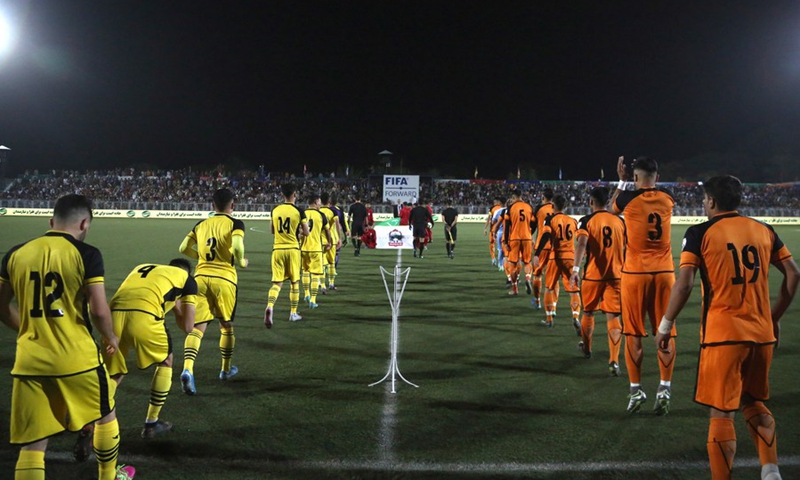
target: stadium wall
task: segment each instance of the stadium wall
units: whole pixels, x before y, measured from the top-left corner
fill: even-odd
[[[195,219],[199,220],[213,216],[213,212],[209,211],[146,210],[127,210],[97,209],[93,211],[95,218],[165,219]],[[6,208],[0,208],[0,217],[52,217],[52,209],[44,208]],[[764,217],[758,216],[753,218],[771,225],[800,225],[800,217]],[[243,220],[271,220],[271,212],[257,212],[235,211],[233,217]],[[676,225],[692,225],[708,220],[703,216],[673,216],[671,224]],[[458,223],[484,223],[486,219],[486,214],[459,214]],[[392,214],[375,213],[373,219],[377,222],[393,218]],[[440,215],[434,214],[434,220],[440,223]],[[578,215],[570,215],[577,220],[582,217]]]

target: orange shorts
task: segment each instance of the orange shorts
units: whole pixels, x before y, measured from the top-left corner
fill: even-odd
[[[513,263],[517,263],[521,260],[523,263],[530,264],[532,259],[532,244],[531,240],[510,240],[509,243],[508,260]]]
[[[621,312],[620,297],[620,280],[615,280],[597,281],[587,280],[583,280],[581,286],[581,296],[584,307],[584,311],[591,312],[601,311],[605,313],[619,314]]]
[[[580,291],[577,286],[573,288],[570,288],[570,278],[575,259],[569,258],[560,258],[556,257],[550,262],[545,275],[545,288],[552,290],[556,288],[559,278],[561,278],[564,291],[570,293],[577,293]]]
[[[739,409],[742,396],[747,395],[758,401],[765,401],[769,399],[769,388],[768,377],[775,345],[749,344],[730,344],[701,347],[695,396],[695,402],[726,412],[733,412]]]
[[[541,276],[550,260],[551,249],[547,248],[542,250],[538,256],[539,260],[539,266],[533,269],[532,275],[535,277]]]
[[[650,334],[655,335],[659,323],[666,310],[672,287],[675,281],[675,274],[670,272],[651,274],[632,274],[623,272],[621,279],[621,304],[623,327],[623,334],[633,336],[646,337]],[[645,324],[645,316],[649,316],[650,325],[649,334]],[[676,330],[673,326],[672,336],[676,336]]]

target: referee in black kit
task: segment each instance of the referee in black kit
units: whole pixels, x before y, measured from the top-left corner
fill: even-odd
[[[448,198],[445,203],[445,208],[442,212],[444,226],[445,240],[446,240],[445,244],[447,252],[447,256],[452,260],[454,257],[454,252],[457,236],[457,231],[458,211],[452,207],[452,201]]]

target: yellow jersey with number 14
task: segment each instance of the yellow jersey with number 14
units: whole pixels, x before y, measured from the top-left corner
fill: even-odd
[[[272,229],[274,236],[274,250],[285,249],[299,249],[300,245],[298,237],[298,233],[301,223],[307,223],[306,214],[292,203],[284,203],[277,206],[273,209],[271,214],[272,224]]]

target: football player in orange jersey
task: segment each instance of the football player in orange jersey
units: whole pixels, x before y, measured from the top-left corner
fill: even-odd
[[[774,417],[764,403],[769,397],[768,378],[773,351],[779,342],[780,320],[796,293],[800,279],[800,271],[788,250],[770,226],[741,215],[736,211],[742,199],[742,183],[735,177],[727,175],[712,178],[704,183],[704,205],[709,221],[689,228],[684,237],[678,277],[656,337],[659,348],[667,352],[674,347],[671,340],[675,320],[690,296],[696,273],[699,269],[702,279],[703,301],[701,325],[701,346],[695,392],[695,402],[710,407],[710,416],[707,447],[713,480],[730,479],[736,447],[736,434],[733,422],[735,412],[741,408],[750,434],[755,443],[762,468],[761,479],[777,480],[781,478],[777,464],[777,446]],[[770,306],[768,261],[784,276],[775,302]]]
[[[594,316],[597,311],[606,313],[609,351],[608,370],[612,376],[619,376],[619,354],[622,335],[622,326],[620,320],[620,279],[624,253],[625,223],[620,217],[609,212],[605,209],[609,196],[609,190],[605,187],[596,187],[590,193],[590,206],[593,212],[579,220],[576,235],[575,262],[570,279],[570,287],[580,285],[584,311],[581,323],[581,341],[578,346],[586,358],[590,358],[592,350],[592,338],[595,322]],[[585,255],[586,261],[583,279],[580,279],[580,268]]]
[[[521,199],[521,193],[520,189],[514,189],[511,194],[511,205],[506,209],[504,231],[504,241],[508,246],[507,266],[509,266],[507,271],[511,276],[512,285],[509,294],[518,295],[518,280],[521,269],[520,262],[522,263],[526,279],[526,285],[530,285],[532,270],[531,260],[532,250],[532,232],[535,227],[535,222],[531,205]]]
[[[496,256],[496,239],[493,233],[494,229],[493,224],[493,217],[497,211],[504,207],[504,203],[500,197],[493,197],[493,205],[488,212],[484,228],[484,236],[489,235],[489,246],[492,265],[496,265],[498,264]]]
[[[658,178],[658,166],[656,161],[647,157],[639,157],[633,163],[633,179],[636,191],[628,191],[618,188],[614,193],[610,202],[614,213],[623,214],[627,230],[626,250],[621,279],[621,297],[626,366],[630,384],[630,391],[627,409],[629,413],[638,412],[647,396],[641,386],[641,369],[643,358],[642,338],[655,333],[658,321],[664,313],[675,277],[670,238],[672,209],[674,205],[673,195],[667,190],[656,186]],[[657,350],[660,378],[653,410],[659,415],[668,414],[671,400],[671,385],[676,349],[672,348],[668,352]],[[623,157],[619,157],[617,168],[621,184],[629,179]],[[645,316],[649,316],[649,330],[645,322]]]
[[[533,245],[540,244],[545,221],[553,212],[553,205],[552,200],[555,192],[550,188],[545,188],[542,193],[542,202],[535,207],[534,211],[534,215],[536,222],[536,237]],[[543,273],[551,257],[551,248],[544,248],[539,256],[538,266],[535,266],[532,275],[533,279],[532,288],[532,292],[527,292],[533,295],[531,301],[536,309],[542,308],[540,298]],[[556,285],[555,296],[558,297],[558,286]]]
[[[574,263],[574,246],[573,239],[578,223],[571,217],[563,213],[567,201],[565,197],[559,194],[553,197],[554,211],[545,222],[540,241],[536,248],[534,259],[534,266],[538,266],[541,253],[549,243],[552,247],[552,260],[546,274],[545,283],[546,291],[544,295],[546,319],[541,322],[546,326],[552,327],[558,298],[556,288],[560,277],[566,290],[570,295],[570,301],[573,317],[573,325],[580,336],[581,325],[578,319],[581,307],[580,294],[577,286],[569,286],[569,279]]]

